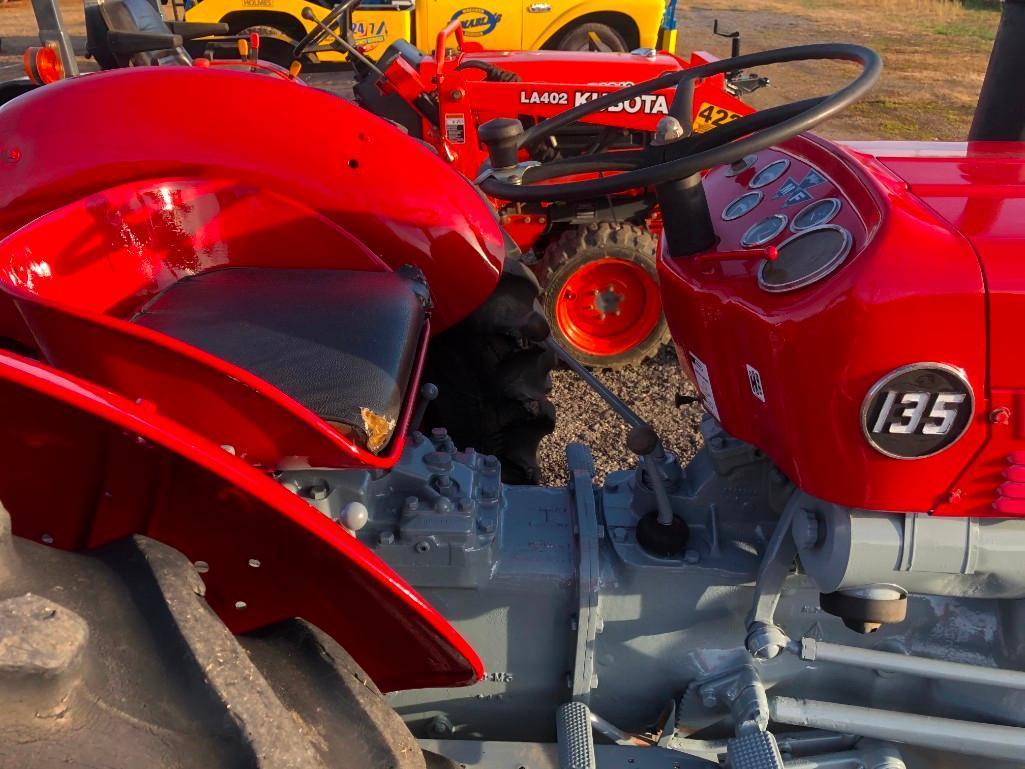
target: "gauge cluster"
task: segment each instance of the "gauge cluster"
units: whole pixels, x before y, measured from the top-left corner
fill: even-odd
[[[858,213],[827,174],[802,158],[774,149],[748,156],[730,166],[713,171],[705,181],[712,216],[720,221],[717,229],[720,235],[719,252],[752,251],[752,276],[763,291],[773,293],[796,291],[816,283],[842,267],[865,232]],[[759,253],[771,246],[777,250],[777,258],[771,261]]]

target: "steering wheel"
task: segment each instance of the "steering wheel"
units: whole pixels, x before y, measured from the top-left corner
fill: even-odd
[[[307,50],[320,45],[324,38],[333,33],[332,29],[345,14],[360,2],[357,0],[345,0],[333,8],[322,20],[318,22],[310,7],[304,8],[303,17],[315,23],[314,29],[299,41],[295,46],[293,54],[296,59],[300,59]],[[340,30],[342,37],[347,34],[348,30]]]
[[[792,47],[739,56],[665,75],[600,97],[541,122],[526,131],[506,132],[506,142],[515,142],[515,150],[549,139],[558,129],[633,98],[675,86],[677,91],[667,116],[676,119],[688,134],[692,119],[694,85],[697,80],[741,69],[802,61],[846,61],[861,64],[862,72],[846,86],[827,96],[792,102],[745,116],[707,133],[654,143],[644,149],[607,152],[559,160],[525,169],[521,177],[509,182],[493,172],[481,180],[480,187],[487,195],[514,202],[566,201],[597,198],[639,188],[653,187],[688,178],[701,171],[736,161],[805,132],[859,100],[877,83],[882,71],[882,59],[870,48],[848,44],[818,44]],[[611,176],[565,183],[540,184],[575,174],[618,172]]]

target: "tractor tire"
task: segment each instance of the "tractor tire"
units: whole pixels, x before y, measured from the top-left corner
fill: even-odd
[[[547,396],[551,389],[551,374],[556,362],[554,354],[543,344],[549,333],[539,301],[540,287],[534,275],[515,258],[507,258],[498,286],[486,303],[462,322],[431,339],[423,379],[439,387],[439,395],[428,407],[421,430],[444,428],[457,446],[496,456],[501,460],[503,481],[512,484],[537,484],[539,477],[537,452],[540,441],[555,428],[555,408]]]
[[[79,769],[165,768],[170,769],[380,767],[419,769],[446,764],[423,754],[412,734],[354,660],[328,636],[302,620],[287,621],[246,636],[234,636],[205,602],[202,577],[182,553],[151,539],[136,535],[85,553],[71,553],[11,535],[9,514],[0,506],[0,766]]]
[[[612,52],[626,52],[628,48],[626,40],[612,27],[605,24],[593,22],[587,22],[571,28],[560,36],[555,46],[556,50],[573,51],[592,51],[591,37],[592,33]]]
[[[548,245],[536,269],[545,292],[544,309],[554,338],[580,362],[590,367],[618,369],[634,365],[656,354],[670,336],[661,308],[656,266],[656,239],[647,229],[636,225],[606,223],[589,224],[565,231]]]

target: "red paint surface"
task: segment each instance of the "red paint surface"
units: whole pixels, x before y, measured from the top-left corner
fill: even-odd
[[[37,541],[52,538],[53,546],[70,550],[91,549],[131,534],[144,534],[180,550],[191,560],[210,564],[203,576],[207,601],[234,633],[244,633],[298,616],[316,625],[347,649],[383,691],[470,683],[482,677],[481,660],[451,626],[394,572],[344,530],[272,479],[156,411],[33,362],[0,354],[0,400],[5,406],[0,426],[0,498],[11,515],[15,534]]]
[[[480,305],[496,286],[506,249],[494,212],[469,184],[426,147],[350,103],[315,89],[256,74],[196,67],[157,67],[104,72],[55,83],[23,96],[0,112],[0,159],[19,152],[18,161],[0,161],[0,236],[49,211],[121,183],[167,177],[228,178],[286,197],[344,227],[392,268],[413,263],[427,275],[435,301],[435,332],[453,324]],[[189,115],[167,112],[167,94],[189,94]],[[253,105],[273,105],[273,109],[253,111]],[[286,261],[295,255],[286,251],[279,256]]]
[[[536,121],[554,116],[577,105],[578,92],[596,96],[612,93],[625,85],[642,83],[667,73],[714,61],[710,54],[696,53],[688,60],[663,52],[651,57],[619,53],[588,53],[557,51],[465,51],[445,61],[439,83],[437,60],[426,58],[416,71],[400,56],[386,70],[390,87],[412,105],[416,97],[429,89],[437,99],[442,130],[425,119],[421,122],[424,137],[467,178],[476,180],[489,155],[478,139],[477,127],[497,117],[524,117]],[[522,250],[531,249],[548,230],[548,220],[538,221],[546,206],[523,212],[510,207],[502,210],[507,231]],[[750,114],[754,109],[726,92],[723,75],[702,80],[695,89],[694,116],[706,102],[739,115]],[[584,121],[651,133],[665,114],[607,110]],[[473,69],[457,70],[461,64],[474,61],[486,62],[520,75],[520,82],[485,82],[483,72]],[[464,142],[452,141],[446,130],[446,117],[465,121]],[[527,103],[524,97],[534,93],[555,95],[562,103]],[[663,98],[665,106],[671,104],[675,91],[667,88],[655,95]],[[506,201],[495,200],[495,205],[502,208]],[[529,224],[524,221],[525,215],[533,219]],[[641,195],[642,189],[629,194]]]
[[[594,260],[576,271],[565,284],[556,299],[555,318],[563,334],[578,348],[594,355],[618,355],[645,341],[653,332],[661,319],[657,282],[644,267],[634,262],[616,258]]]
[[[252,374],[189,345],[128,321],[149,299],[178,280],[205,271],[231,267],[385,270],[389,267],[334,222],[288,199],[231,179],[163,179],[122,185],[49,213],[0,242],[0,292],[19,311],[34,344],[50,364],[136,400],[152,403],[160,412],[217,444],[231,446],[244,461],[273,470],[284,460],[328,467],[391,467],[403,450],[414,400],[408,398],[391,442],[383,455],[370,454],[279,390]],[[414,372],[409,390],[415,391],[419,370]],[[421,365],[427,339],[421,340]]]
[[[853,252],[836,272],[811,286],[778,295],[762,291],[755,280],[761,258],[717,260],[661,257],[660,271],[665,312],[684,362],[694,353],[707,367],[725,429],[764,450],[801,489],[835,503],[874,510],[962,515],[1025,514],[995,507],[1013,451],[1025,449],[1025,357],[1018,352],[1017,329],[1025,310],[1025,156],[1021,146],[974,147],[943,145],[863,144],[854,151],[811,137],[792,140],[783,149],[760,152],[758,169],[777,157],[790,156],[794,168],[766,189],[766,199],[753,212],[731,223],[718,217],[728,203],[747,190],[753,170],[731,180],[721,168],[708,175],[706,188],[720,240],[714,252],[740,251],[739,239],[752,223],[781,209],[783,201],[771,197],[789,175],[800,181],[808,168],[818,169],[830,182],[813,191],[816,198],[840,196],[845,206],[834,222],[853,232]],[[918,362],[943,362],[963,369],[975,395],[975,416],[961,439],[933,457],[915,460],[890,459],[873,449],[862,435],[860,412],[867,391],[893,369]],[[745,366],[759,370],[767,399],[762,403],[751,391]],[[990,413],[1001,406],[1010,410],[1006,424],[990,424]],[[789,231],[769,244],[779,246]]]

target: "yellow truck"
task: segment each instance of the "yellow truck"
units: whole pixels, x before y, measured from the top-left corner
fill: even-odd
[[[392,42],[403,38],[429,53],[433,48],[439,31],[458,18],[467,38],[493,50],[547,49],[586,50],[598,44],[604,49],[618,51],[658,47],[665,20],[672,27],[673,0],[667,10],[666,0],[402,0],[371,2],[365,0],[352,16],[353,40],[371,58],[381,55]],[[232,34],[259,32],[266,48],[262,56],[290,60],[290,47],[315,27],[315,22],[304,17],[304,9],[309,7],[318,21],[331,11],[331,3],[302,0],[184,0],[184,7],[178,1],[174,4],[183,10],[185,21],[226,23]],[[342,53],[319,53],[319,61],[344,61]]]

